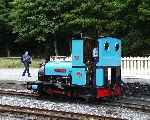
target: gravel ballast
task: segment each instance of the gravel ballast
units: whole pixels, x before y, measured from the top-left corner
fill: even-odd
[[[31,98],[22,97],[18,96],[5,96],[1,95],[0,98],[0,104],[5,105],[15,106],[22,107],[36,108],[41,109],[53,110],[62,111],[78,113],[88,114],[93,115],[103,116],[110,117],[126,119],[131,120],[148,120],[150,117],[150,113],[146,113],[138,111],[135,111],[121,107],[104,106],[102,105],[91,105],[78,103],[60,102],[57,101],[57,102],[46,100],[38,100]]]

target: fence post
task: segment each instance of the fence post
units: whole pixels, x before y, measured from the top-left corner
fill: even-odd
[[[144,73],[146,76],[147,73],[147,69],[148,71],[147,66],[147,60],[148,60],[145,56],[144,58]]]
[[[130,68],[131,72],[130,70],[131,74],[134,74],[134,58],[132,57],[130,57]]]
[[[137,58],[136,57],[132,58],[134,59],[134,70],[133,68],[134,72],[134,75],[138,74],[137,73]]]
[[[144,74],[144,68],[143,70],[144,65],[143,67],[144,63],[143,65],[144,60],[142,56],[141,59],[141,74]]]
[[[148,58],[148,74],[150,74],[150,55]]]
[[[139,59],[141,58],[137,57],[137,74],[141,73],[140,72],[140,60]]]
[[[127,59],[127,72],[129,75],[130,71],[130,67],[129,69],[130,65],[130,60],[129,62],[130,58],[128,56]]]
[[[125,59],[127,58],[123,57],[125,58],[121,58],[121,74],[125,74],[124,73],[126,66]]]

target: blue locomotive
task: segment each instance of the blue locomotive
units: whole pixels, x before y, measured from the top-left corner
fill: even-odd
[[[56,56],[58,57],[50,57],[50,60],[41,67],[38,74],[38,81],[34,82],[30,82],[27,84],[27,88],[32,90],[41,94],[46,93],[50,95],[57,95],[55,94],[73,97],[92,98],[100,98],[116,96],[120,96],[121,94],[121,40],[113,37],[106,36],[102,36],[95,40],[94,40],[90,38],[82,38],[80,37],[76,38],[72,38],[72,50],[71,48],[72,53],[70,58],[68,57]]]

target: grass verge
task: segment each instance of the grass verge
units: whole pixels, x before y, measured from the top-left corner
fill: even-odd
[[[11,58],[0,58],[0,68],[20,68],[24,67],[23,64],[22,64],[20,59],[18,58],[13,58],[9,57]],[[38,68],[41,61],[40,59],[32,59],[32,62],[31,67],[34,68]]]

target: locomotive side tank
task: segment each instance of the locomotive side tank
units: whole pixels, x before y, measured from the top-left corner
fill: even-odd
[[[49,63],[45,64],[45,76],[61,76],[59,77],[64,76],[69,76],[71,74],[72,68],[72,62],[66,61],[50,61],[52,62],[47,62]]]

